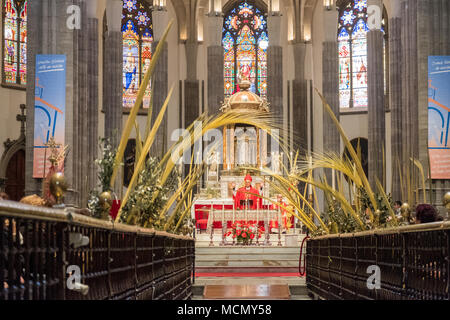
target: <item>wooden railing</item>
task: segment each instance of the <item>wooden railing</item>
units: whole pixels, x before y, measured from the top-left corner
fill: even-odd
[[[450,300],[450,222],[438,222],[350,234],[331,235],[313,238],[307,241],[306,265],[306,281],[309,292],[319,298],[329,299],[402,300],[420,300],[424,299],[441,300]],[[378,272],[380,282],[376,282]]]
[[[195,252],[195,239],[137,227],[103,221],[77,214],[75,209],[61,210],[31,206],[9,201],[0,201],[0,300],[71,300],[75,299],[92,300],[122,299],[141,300],[163,299],[168,300],[190,299],[192,295],[193,267]]]

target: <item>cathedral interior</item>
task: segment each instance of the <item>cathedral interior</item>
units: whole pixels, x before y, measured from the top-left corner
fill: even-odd
[[[272,243],[289,242],[288,218],[282,222],[280,213],[290,209],[294,231],[301,235],[291,247],[302,247],[307,238],[327,234],[373,230],[382,225],[388,226],[404,213],[429,203],[445,221],[450,217],[450,4],[448,0],[1,0],[2,35],[0,99],[4,111],[0,116],[0,191],[3,199],[18,201],[27,196],[54,197],[53,208],[74,208],[83,214],[94,206],[111,206],[120,217],[104,218],[109,224],[120,218],[128,224],[168,231],[173,224],[176,231],[185,217],[191,217],[199,233],[195,245],[205,248],[219,242],[235,228],[235,209],[245,210],[245,221],[255,219],[259,236],[266,231],[264,245],[268,245],[272,227],[276,230],[272,236]],[[199,137],[196,125],[200,120],[214,128],[201,146],[192,146],[182,165],[167,155],[177,148],[182,133]],[[307,285],[323,296],[345,297],[346,292],[320,291],[321,278],[308,271]],[[0,204],[0,224],[10,227],[8,212],[16,212],[13,204]],[[193,164],[200,155],[206,155],[209,164],[203,169]],[[330,218],[338,209],[351,225]],[[445,236],[432,238],[431,243],[448,240],[450,227],[446,225]],[[197,269],[207,275],[211,267],[206,259]],[[70,231],[84,242],[88,231]],[[57,174],[64,175],[64,196],[55,186],[62,183]],[[158,178],[139,167],[157,169]],[[146,206],[154,215],[133,209]],[[274,147],[274,137],[282,141],[282,148]],[[258,224],[265,214],[271,229],[262,223]],[[306,170],[296,176],[297,165]],[[174,190],[164,184],[173,180]],[[226,213],[234,218],[225,223]],[[448,269],[442,268],[442,275],[448,276]],[[414,224],[407,215],[405,224]],[[154,204],[162,196],[164,204]],[[162,160],[159,168],[153,159]],[[291,272],[290,261],[285,269]]]
[[[96,169],[93,164],[99,153],[99,136],[117,142],[157,43],[170,20],[174,23],[169,33],[148,91],[153,90],[154,118],[163,103],[169,89],[173,87],[173,95],[152,151],[159,155],[174,143],[170,135],[176,128],[185,128],[204,112],[211,114],[218,112],[224,100],[236,91],[241,74],[247,74],[251,83],[250,91],[269,101],[271,111],[281,122],[288,135],[289,143],[297,145],[305,154],[332,151],[342,155],[345,149],[315,90],[322,92],[353,144],[362,146],[363,161],[370,180],[385,175],[384,184],[395,200],[401,198],[399,171],[410,164],[410,158],[419,159],[428,173],[428,110],[429,84],[427,71],[428,57],[449,54],[447,1],[408,1],[378,0],[356,1],[282,0],[262,1],[179,0],[159,1],[134,0],[46,1],[6,0],[2,3],[3,20],[2,83],[0,90],[4,111],[0,130],[1,152],[0,175],[2,188],[18,201],[23,195],[37,193],[41,182],[33,173],[34,104],[36,83],[35,70],[36,54],[66,54],[66,92],[65,141],[70,150],[65,166],[65,174],[71,185],[66,201],[78,206],[86,205],[89,190],[96,184]],[[450,185],[448,179],[433,179],[433,203],[442,207],[442,197]],[[367,11],[370,4],[382,7],[380,28],[370,30]],[[145,124],[149,102],[148,95],[144,99],[137,118],[142,128]],[[448,129],[448,119],[443,119],[442,132]]]

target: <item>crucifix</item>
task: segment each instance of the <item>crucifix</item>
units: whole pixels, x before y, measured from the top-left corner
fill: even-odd
[[[21,134],[20,132],[21,137],[24,136],[25,136],[25,129],[26,117],[25,113],[26,107],[25,103],[20,105],[21,113],[16,116],[16,120],[21,122]]]

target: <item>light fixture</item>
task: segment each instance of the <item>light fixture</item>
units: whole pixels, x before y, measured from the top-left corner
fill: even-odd
[[[222,4],[221,0],[209,0],[209,11],[208,15],[210,16],[214,16],[218,17],[221,16],[222,12]]]
[[[269,11],[272,15],[280,12],[280,5],[279,0],[269,0]]]
[[[269,44],[267,40],[261,40],[259,43],[260,48],[264,50],[266,50],[268,48]]]
[[[333,2],[333,0],[323,0],[323,4],[327,11],[328,9],[328,11],[332,10]]]
[[[166,10],[166,0],[153,0],[153,8],[156,10],[161,11]]]

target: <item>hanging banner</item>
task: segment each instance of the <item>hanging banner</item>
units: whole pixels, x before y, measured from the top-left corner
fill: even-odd
[[[33,178],[44,178],[50,166],[48,159],[50,155],[49,141],[53,138],[55,143],[60,146],[58,149],[63,150],[65,134],[65,118],[66,96],[66,55],[36,55],[35,105],[34,134],[34,151],[33,174]]]
[[[428,146],[430,159],[431,179],[450,179],[450,139],[449,135],[450,117],[450,56],[429,56],[428,63],[428,70],[429,76],[428,83],[429,87],[428,92]]]

